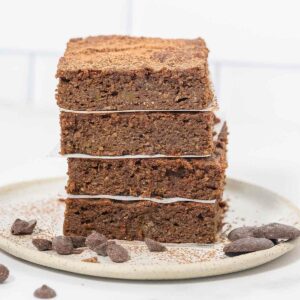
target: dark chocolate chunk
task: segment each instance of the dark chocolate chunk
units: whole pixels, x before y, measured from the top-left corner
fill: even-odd
[[[82,236],[70,236],[71,240],[72,240],[73,246],[74,248],[78,248],[85,247],[85,245],[86,237]]]
[[[150,252],[162,252],[167,250],[165,246],[158,242],[154,240],[149,238],[145,238],[145,242]]]
[[[107,242],[107,238],[104,235],[99,233],[95,231],[94,231],[86,238],[85,245],[88,247],[92,250],[97,246],[105,242]]]
[[[36,220],[24,221],[26,220],[16,219],[13,224],[11,228],[11,233],[14,235],[27,235],[32,234],[37,222]]]
[[[41,287],[35,290],[34,295],[37,298],[44,299],[48,299],[56,297],[56,291],[46,285],[42,285]]]
[[[101,256],[105,256],[109,255],[107,253],[107,248],[109,244],[115,244],[115,242],[113,241],[107,241],[93,248],[93,251],[97,253],[97,254]]]
[[[253,233],[255,237],[265,238],[274,240],[280,239],[284,239],[289,240],[294,239],[300,236],[300,230],[292,226],[287,225],[278,223],[269,223],[271,224],[264,225],[257,228]]]
[[[226,254],[239,254],[253,252],[268,249],[274,246],[274,243],[270,240],[263,238],[247,237],[232,242],[226,245],[223,250]]]
[[[54,238],[52,242],[53,249],[59,254],[63,255],[67,255],[72,254],[73,250],[73,244],[71,238],[66,236],[58,236]]]
[[[228,234],[228,238],[230,241],[234,241],[239,239],[249,237],[253,237],[253,231],[258,227],[252,226],[242,226],[244,227],[239,227],[234,229]]]
[[[45,239],[41,238],[37,238],[32,240],[32,244],[40,251],[42,251],[51,250],[52,248],[52,241]]]
[[[0,283],[2,283],[7,279],[9,275],[9,271],[7,267],[1,264],[0,265]]]
[[[120,263],[128,261],[130,258],[128,251],[123,247],[122,246],[115,243],[109,243],[107,247],[107,254],[112,261],[118,263]]]

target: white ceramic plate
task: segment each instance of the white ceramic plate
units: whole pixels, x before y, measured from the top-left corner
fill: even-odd
[[[179,279],[212,276],[249,269],[273,260],[293,249],[298,241],[282,243],[266,250],[234,257],[226,257],[222,251],[226,239],[220,238],[219,242],[213,245],[168,245],[168,251],[161,253],[150,253],[142,242],[119,242],[130,251],[131,261],[121,264],[112,263],[107,257],[98,257],[98,263],[82,262],[82,259],[95,256],[90,250],[86,250],[81,254],[62,256],[58,255],[52,251],[40,252],[35,249],[31,242],[32,237],[50,237],[62,234],[62,227],[64,207],[64,203],[58,200],[56,195],[63,190],[65,183],[65,177],[31,181],[13,184],[0,188],[0,248],[15,256],[34,263],[53,268],[81,274],[103,277],[127,279],[148,280]],[[223,230],[227,231],[232,228],[244,225],[258,225],[271,222],[279,222],[299,226],[300,222],[300,211],[288,201],[277,195],[263,188],[236,180],[228,179],[225,197],[229,199],[230,208],[226,217],[226,224]],[[32,236],[11,236],[9,227],[16,218],[30,219],[34,218],[38,220],[38,224]]]

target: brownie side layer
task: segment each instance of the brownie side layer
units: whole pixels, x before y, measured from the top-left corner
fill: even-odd
[[[205,109],[214,101],[214,94],[211,86],[207,61],[208,53],[204,40],[199,38],[194,40],[180,39],[138,38],[123,36],[97,36],[83,39],[71,39],[68,43],[64,56],[60,59],[56,76],[60,79],[56,94],[57,104],[62,108],[73,110],[127,110],[140,109],[144,110],[155,109],[175,110],[180,109]]]
[[[102,156],[141,155],[152,155],[159,154],[172,156],[189,155],[211,155],[214,149],[213,137],[214,114],[211,112],[146,112],[126,113],[92,114],[65,112],[61,112],[60,116],[61,134],[61,154],[68,154],[79,153],[91,155]]]
[[[212,156],[204,158],[150,158],[142,159],[138,158],[116,159],[68,158],[68,173],[69,177],[66,189],[68,193],[78,195],[107,195],[138,196],[158,198],[163,198],[178,197],[192,199],[220,199],[223,193],[225,182],[225,170],[227,166],[226,155],[227,130],[225,125],[216,143],[215,153]]]
[[[154,239],[160,242],[187,243],[210,243],[215,242],[217,233],[223,218],[223,208],[221,203],[217,202],[214,204],[190,202],[180,202],[165,204],[157,203],[149,201],[130,201],[130,202],[101,199],[92,200],[88,199],[66,199],[66,206],[64,224],[64,235],[71,235],[86,236],[94,230],[103,234],[110,239],[131,240],[144,240],[145,237]]]

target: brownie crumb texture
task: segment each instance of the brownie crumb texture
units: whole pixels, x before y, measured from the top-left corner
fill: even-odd
[[[192,155],[210,155],[214,152],[213,134],[214,118],[212,112],[140,112],[101,114],[87,114],[68,112],[61,112],[60,116],[61,134],[61,154],[74,154],[78,153],[96,156],[148,155],[167,155],[171,156]]]
[[[64,225],[64,233],[66,236],[77,235],[81,235],[85,236],[90,234],[92,228],[104,234],[108,239],[131,240],[143,240],[147,237],[159,242],[181,243],[185,242],[204,243],[210,243],[215,241],[216,235],[220,225],[224,211],[218,200],[214,203],[192,202],[159,203],[145,200],[135,201],[121,201],[106,199],[66,199],[66,207]],[[102,244],[102,238],[100,240],[97,244]]]
[[[219,158],[202,160],[195,158],[153,158],[141,159],[137,158],[127,159],[108,159],[68,158],[68,171],[69,177],[67,185],[67,193],[77,195],[100,195],[127,196],[159,198],[167,198],[178,197],[192,199],[205,199],[209,200],[220,199],[223,193],[225,182],[225,169],[228,165],[223,157],[217,157]]]

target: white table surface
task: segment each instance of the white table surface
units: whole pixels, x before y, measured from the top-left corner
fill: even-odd
[[[44,283],[54,288],[58,295],[57,299],[83,299],[88,297],[96,299],[135,299],[139,300],[148,299],[224,299],[281,299],[285,297],[292,299],[299,297],[300,289],[300,250],[299,248],[273,262],[251,270],[233,274],[210,278],[169,282],[139,282],[103,279],[76,275],[49,269],[25,262],[0,251],[0,262],[8,267],[11,273],[8,281],[0,286],[0,299],[34,299],[32,294],[35,289]],[[263,131],[260,123],[252,123],[245,120],[240,124],[233,117],[230,123],[229,176],[261,185],[283,195],[300,206],[299,192],[300,188],[299,134],[300,130],[299,125],[292,127],[289,122],[277,124],[276,120],[270,121]],[[38,112],[30,109],[1,107],[0,112],[0,134],[1,138],[0,157],[0,185],[14,181],[18,181],[35,176],[37,170],[41,169],[42,159],[58,142],[59,134],[57,112]],[[52,170],[48,170],[50,176],[55,174],[51,174]],[[273,142],[277,143],[275,148]]]

